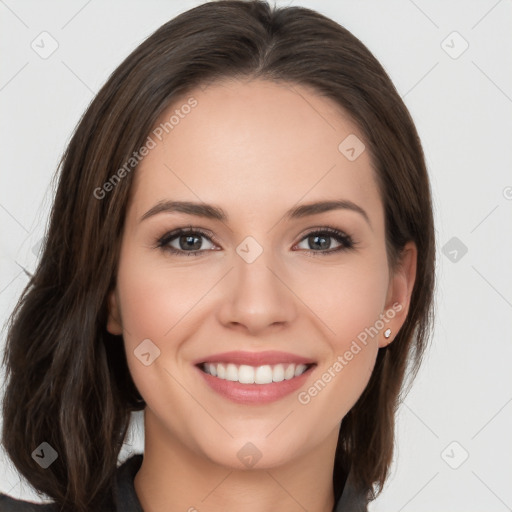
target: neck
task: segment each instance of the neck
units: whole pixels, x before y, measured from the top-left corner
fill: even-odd
[[[145,435],[145,444],[143,462],[134,479],[135,490],[144,512],[198,512],[205,509],[211,512],[222,512],[240,510],[247,512],[266,512],[271,509],[283,512],[295,512],[301,509],[310,512],[332,512],[334,505],[334,496],[332,480],[334,457],[338,434],[336,429],[323,444],[310,453],[277,466],[262,468],[241,469],[218,465],[199,453],[186,446],[161,425],[147,408],[144,415]]]

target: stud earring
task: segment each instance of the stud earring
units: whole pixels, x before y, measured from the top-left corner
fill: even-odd
[[[389,338],[391,334],[391,328],[390,330],[389,328],[385,330],[384,334],[385,338]]]

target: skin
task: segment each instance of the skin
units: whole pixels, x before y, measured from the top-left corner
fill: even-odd
[[[116,287],[109,298],[108,331],[123,335],[131,375],[147,405],[145,412],[145,448],[142,466],[135,478],[135,489],[145,512],[201,510],[262,512],[267,510],[330,512],[334,504],[332,481],[333,462],[340,422],[366,388],[379,348],[391,342],[405,320],[415,277],[417,252],[413,243],[406,244],[400,268],[391,274],[385,248],[384,210],[367,150],[351,162],[337,148],[350,133],[364,139],[356,125],[332,102],[306,87],[261,81],[223,81],[191,92],[198,104],[143,160],[137,169],[123,235]],[[298,402],[296,392],[265,406],[237,404],[217,394],[205,384],[192,363],[202,357],[229,350],[279,350],[311,358],[318,363],[301,390],[307,390],[351,345],[358,335],[395,305],[403,306],[386,324],[321,391],[305,405]],[[200,256],[173,255],[157,247],[157,240],[169,231],[190,226],[211,232],[217,241],[199,236]],[[202,201],[220,206],[230,216],[226,222],[179,213],[163,212],[140,220],[159,200]],[[351,200],[366,211],[369,223],[356,211],[341,209],[287,221],[283,214],[294,205],[329,199]],[[329,224],[356,240],[354,249],[325,253],[341,245],[335,238],[326,238],[331,247],[318,246],[306,235]],[[143,339],[150,339],[160,350],[160,356],[146,367],[133,353]],[[254,238],[264,251],[250,264],[235,251],[248,235]],[[252,468],[242,464],[236,454],[248,441],[257,447],[262,457]],[[185,100],[175,102],[161,118],[166,120]],[[176,237],[170,245],[186,251]],[[388,326],[393,334],[387,340],[382,333]]]

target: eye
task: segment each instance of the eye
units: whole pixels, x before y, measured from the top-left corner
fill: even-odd
[[[345,250],[354,249],[355,243],[350,236],[334,228],[329,227],[325,227],[308,233],[302,240],[309,247],[305,247],[305,249],[320,255],[326,255]],[[338,246],[332,249],[330,239],[334,239],[338,244]]]
[[[190,227],[186,229],[181,228],[165,234],[157,242],[157,246],[163,250],[177,255],[198,256],[207,251],[214,250],[215,244],[215,239],[213,235],[202,230]],[[345,250],[349,250],[354,248],[356,244],[349,235],[347,235],[337,229],[326,226],[309,232],[296,247],[303,243],[307,245],[306,250],[316,255],[326,255]],[[205,247],[201,239],[207,239],[211,247]],[[339,246],[332,248],[331,239],[334,239]]]
[[[157,246],[168,252],[179,255],[196,256],[200,255],[200,253],[212,249],[212,247],[203,247],[203,243],[201,239],[207,239],[212,246],[215,247],[212,243],[213,236],[206,233],[200,230],[191,228],[187,229],[179,229],[166,234],[157,241]]]

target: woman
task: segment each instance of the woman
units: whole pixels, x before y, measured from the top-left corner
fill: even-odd
[[[415,377],[431,329],[435,247],[430,187],[421,145],[411,117],[383,68],[360,41],[332,20],[303,7],[273,8],[264,2],[231,0],[207,3],[179,15],[151,35],[115,71],[84,114],[62,160],[60,179],[41,261],[11,318],[4,361],[8,378],[3,407],[3,445],[17,469],[38,490],[53,499],[53,505],[35,505],[0,496],[1,510],[145,511],[176,510],[308,510],[314,512],[364,510],[385,484],[393,453],[394,417],[407,374]],[[118,457],[133,411],[144,409],[145,449],[117,468]]]

